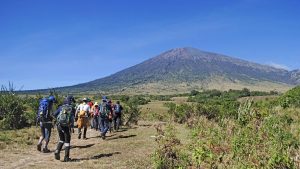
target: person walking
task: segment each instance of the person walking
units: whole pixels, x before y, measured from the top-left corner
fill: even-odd
[[[71,118],[71,122],[70,127],[71,133],[74,133],[74,125],[75,119],[76,106],[76,102],[75,98],[71,95],[70,95],[66,97],[65,102],[68,101],[68,103],[70,103],[75,110],[75,111],[72,111]]]
[[[110,107],[110,111],[108,115],[109,126],[108,124],[109,129],[108,129],[110,133],[112,133],[112,129],[113,115],[113,104],[110,98],[108,101],[108,106]]]
[[[57,124],[56,122],[59,137],[59,141],[57,145],[57,147],[54,154],[56,160],[60,160],[60,151],[61,151],[64,144],[65,148],[65,151],[64,162],[67,162],[71,160],[69,156],[70,156],[70,149],[71,133],[70,135],[71,129],[71,125],[74,119],[72,118],[72,114],[75,114],[76,109],[75,108],[73,102],[74,104],[75,100],[72,96],[70,96],[66,98],[62,106],[59,107],[53,114],[53,115],[57,120]]]
[[[48,145],[50,140],[51,134],[51,130],[53,126],[52,123],[53,118],[51,115],[53,104],[56,100],[54,96],[49,96],[48,98],[44,98],[40,100],[38,113],[37,114],[37,124],[39,123],[41,131],[41,135],[38,142],[37,146],[37,150],[45,153],[49,153],[51,151],[48,149]],[[42,148],[42,144],[45,139],[45,144],[43,150]]]
[[[98,102],[95,102],[95,103],[92,108],[91,111],[92,120],[92,124],[93,128],[97,131],[99,126],[98,121],[99,123],[98,117],[99,119],[99,106]]]
[[[121,104],[120,105],[120,101],[117,101],[113,108],[114,109],[113,113],[114,111],[113,115],[114,115],[113,119],[114,125],[114,130],[117,131],[118,131],[121,123],[121,116],[123,108]]]
[[[105,139],[107,131],[108,131],[109,127],[109,121],[108,116],[111,110],[111,108],[108,104],[107,102],[107,98],[105,96],[102,98],[102,102],[99,109],[100,111],[99,121],[100,127],[101,128],[100,135],[102,139]]]
[[[81,101],[83,101],[82,104],[79,105],[76,111],[76,117],[78,117],[77,123],[78,127],[78,139],[81,139],[82,132],[82,128],[84,128],[83,137],[83,139],[87,139],[86,136],[87,129],[88,125],[90,111],[90,107],[87,103],[87,99],[85,98]]]

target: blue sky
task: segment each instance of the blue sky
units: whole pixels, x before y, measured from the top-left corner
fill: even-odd
[[[223,54],[259,63],[282,67],[291,70],[300,68],[300,0],[292,0],[194,0],[90,0],[86,1],[78,0],[0,0],[0,84],[7,85],[10,80],[17,88],[30,89],[36,89],[72,85],[89,81],[110,75],[125,68],[132,66],[172,48],[183,47],[194,47],[199,49]]]

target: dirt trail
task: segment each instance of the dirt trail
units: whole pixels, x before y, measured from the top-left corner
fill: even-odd
[[[72,158],[72,162],[67,163],[58,161],[54,159],[54,151],[56,147],[57,139],[57,132],[56,128],[53,132],[49,146],[51,153],[41,153],[36,150],[36,145],[27,146],[19,148],[16,146],[1,150],[0,159],[0,168],[10,169],[23,168],[54,168],[58,169],[63,168],[70,168],[74,169],[79,168],[151,168],[151,155],[155,148],[155,142],[152,136],[156,134],[155,130],[151,124],[145,124],[131,128],[123,128],[118,132],[108,134],[107,138],[103,141],[99,136],[99,132],[88,128],[87,136],[87,140],[77,139],[77,131],[75,128],[75,132],[72,136],[71,144],[72,148],[69,156]],[[61,151],[61,159],[63,159],[64,151]]]

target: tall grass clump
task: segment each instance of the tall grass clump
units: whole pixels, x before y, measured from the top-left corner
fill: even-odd
[[[1,87],[0,94],[0,128],[3,129],[16,129],[24,127],[26,125],[25,110],[26,110],[25,103],[25,99],[23,99],[16,94],[14,90],[13,84],[9,83],[9,89],[4,86]]]

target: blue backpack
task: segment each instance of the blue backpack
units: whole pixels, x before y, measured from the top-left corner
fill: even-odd
[[[50,117],[48,107],[49,109],[49,100],[47,98],[43,98],[40,102],[39,104],[39,108],[37,116],[37,120],[40,122],[50,121]]]
[[[116,104],[114,108],[115,109],[115,113],[121,113],[121,106],[118,104]]]

